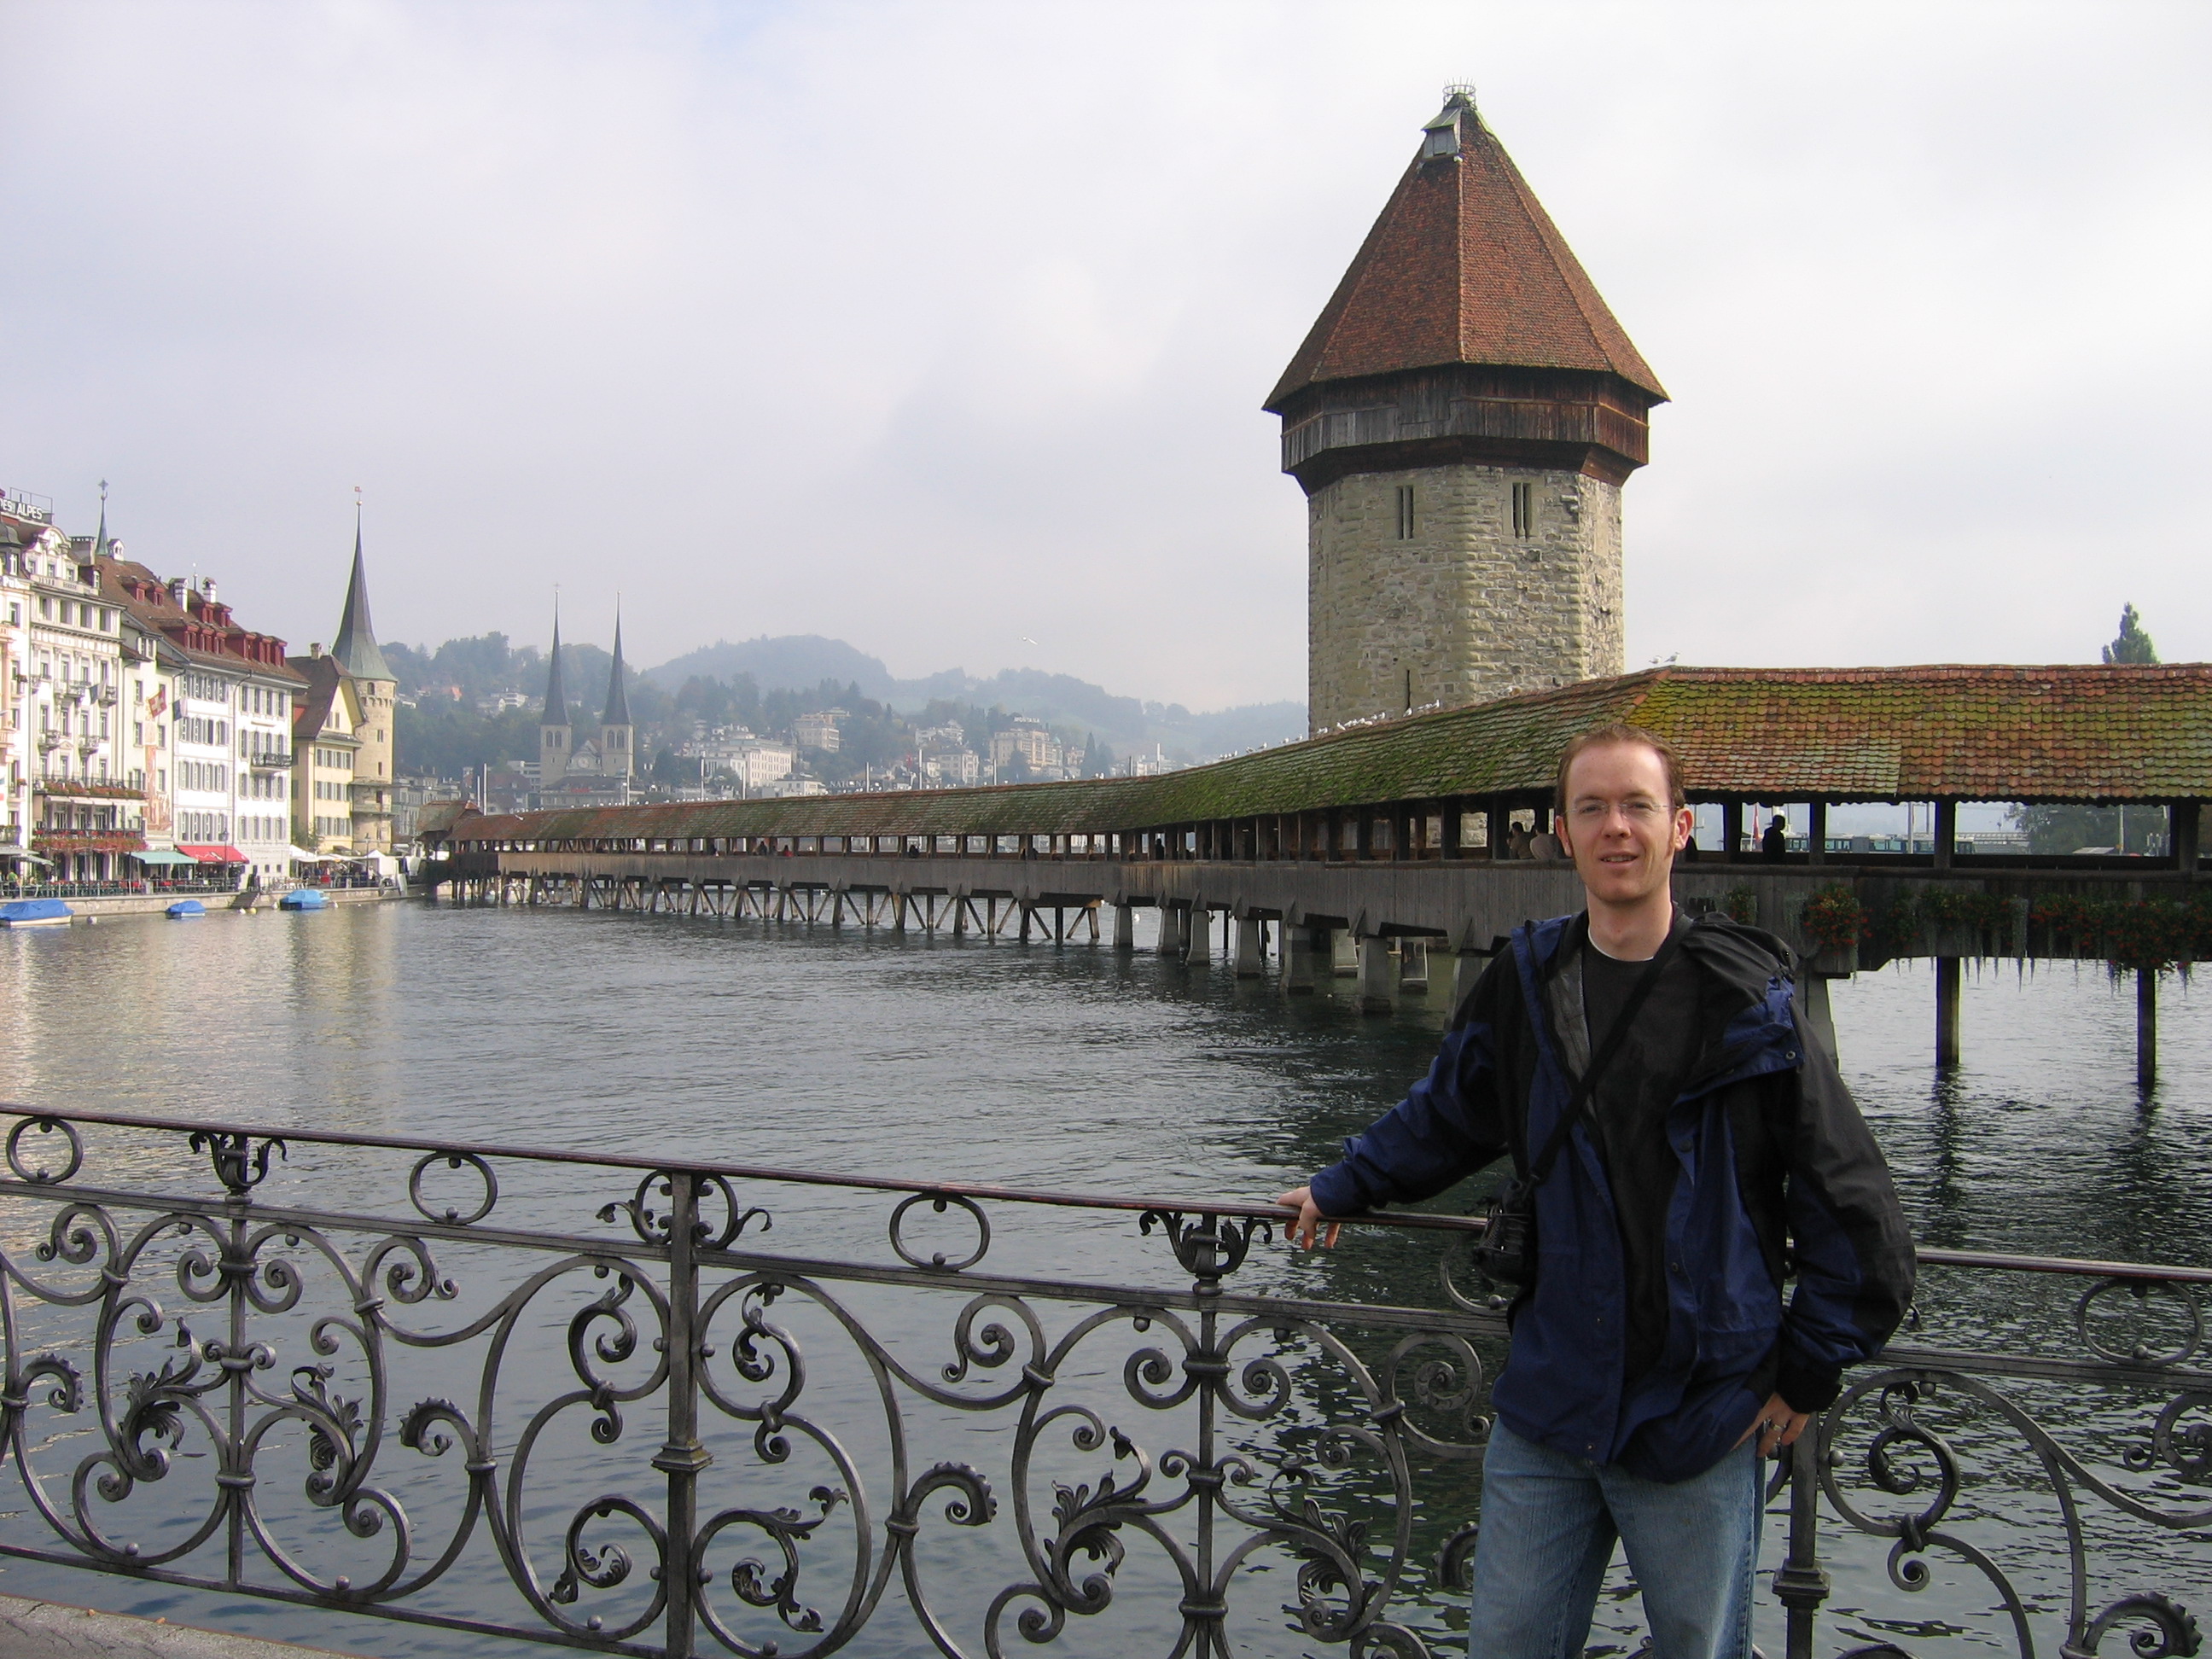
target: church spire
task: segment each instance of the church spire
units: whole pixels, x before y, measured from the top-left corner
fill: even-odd
[[[100,507],[98,528],[93,545],[93,554],[95,561],[108,555],[110,545],[106,520],[108,489],[108,482],[103,478],[99,484]]]
[[[356,535],[349,586],[342,617],[331,653],[342,670],[356,680],[396,680],[376,641],[371,620],[365,573],[360,502],[356,501]]]
[[[605,726],[628,726],[632,724],[628,708],[624,680],[625,667],[622,642],[621,623],[618,601],[614,635],[613,655],[608,692],[602,724]]]
[[[549,672],[544,706],[541,725],[566,726],[569,722],[565,700],[561,660],[561,650],[557,600],[556,594]]]

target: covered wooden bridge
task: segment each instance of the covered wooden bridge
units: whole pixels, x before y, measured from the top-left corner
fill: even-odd
[[[1719,806],[1722,844],[1677,866],[1677,896],[1691,908],[1722,908],[1781,933],[1804,953],[1816,1008],[1826,1003],[1821,981],[1908,955],[1938,959],[1938,1058],[1956,1058],[1958,963],[1969,955],[2089,956],[2140,969],[2147,1067],[2157,969],[2212,955],[2212,915],[2199,884],[2201,803],[2212,797],[2212,665],[1793,670],[1666,668],[1374,724],[1157,777],[465,817],[452,826],[434,876],[467,900],[633,907],[1027,937],[1049,911],[1054,937],[1066,937],[1069,915],[1099,939],[1098,909],[1111,908],[1115,945],[1133,945],[1134,909],[1157,909],[1161,951],[1205,957],[1217,914],[1231,933],[1237,972],[1277,974],[1288,992],[1311,987],[1316,959],[1358,971],[1364,1006],[1389,1007],[1395,979],[1421,974],[1431,944],[1459,954],[1461,977],[1519,920],[1577,908],[1580,887],[1565,862],[1511,856],[1515,830],[1546,827],[1558,754],[1574,733],[1616,720],[1650,728],[1682,753],[1691,800]],[[1958,808],[1974,801],[2151,808],[2164,823],[2160,856],[1992,854],[1956,837]],[[1832,804],[1927,802],[1934,828],[1929,852],[1856,850],[1826,833]],[[1745,844],[1743,812],[1760,804],[1806,808],[1805,849],[1773,858]]]

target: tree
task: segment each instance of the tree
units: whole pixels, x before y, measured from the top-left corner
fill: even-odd
[[[2102,808],[2063,804],[2014,807],[2011,821],[2027,834],[2032,854],[2069,854],[2087,847],[2113,847],[2129,854],[2165,850],[2168,823],[2165,807]],[[2154,665],[2160,661],[2152,638],[2142,629],[2140,615],[2131,602],[2124,605],[2118,637],[2101,649],[2101,661],[2107,665]]]
[[[2124,605],[2118,638],[2102,649],[2102,661],[2108,665],[2154,665],[2160,661],[2152,638],[2141,627],[2139,616],[2132,603]]]

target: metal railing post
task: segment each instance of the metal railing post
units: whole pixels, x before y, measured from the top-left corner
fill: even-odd
[[[1775,1594],[1787,1609],[1785,1659],[1812,1659],[1817,1611],[1829,1593],[1831,1580],[1817,1558],[1820,1460],[1826,1454],[1827,1427],[1824,1419],[1818,1418],[1791,1449],[1790,1539],[1787,1556],[1773,1578]]]
[[[698,1304],[696,1255],[700,1178],[689,1173],[672,1173],[668,1176],[670,1194],[669,1229],[670,1268],[665,1340],[669,1396],[667,1440],[652,1464],[667,1476],[664,1584],[666,1598],[665,1650],[670,1659],[694,1659],[699,1576],[694,1555],[698,1477],[713,1460],[698,1437],[697,1338],[695,1327]]]

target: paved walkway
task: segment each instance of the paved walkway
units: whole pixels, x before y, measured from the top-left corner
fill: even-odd
[[[88,1609],[54,1602],[0,1595],[0,1653],[7,1659],[307,1659],[333,1652]]]

